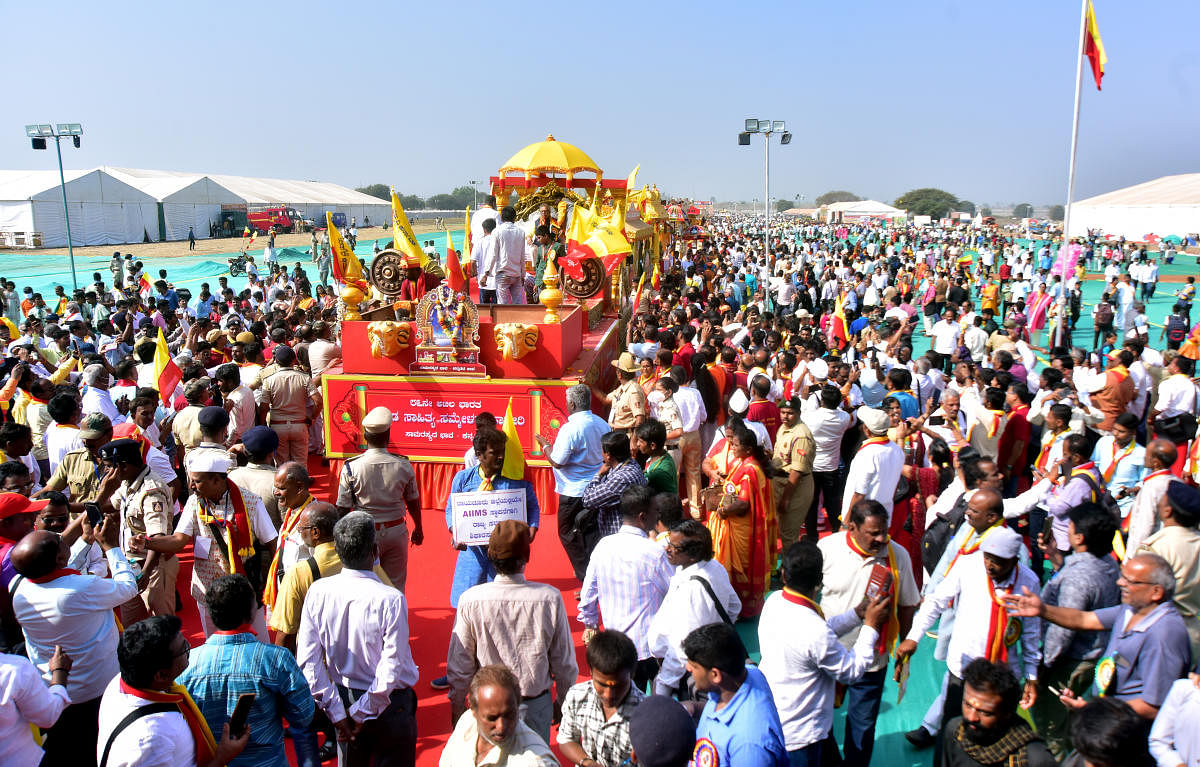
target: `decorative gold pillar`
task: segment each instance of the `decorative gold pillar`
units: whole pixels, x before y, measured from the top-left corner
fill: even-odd
[[[539,295],[539,300],[547,310],[542,321],[546,324],[556,324],[561,322],[558,312],[559,307],[563,301],[563,294],[559,287],[559,275],[556,264],[556,256],[548,259],[543,275],[544,288]]]

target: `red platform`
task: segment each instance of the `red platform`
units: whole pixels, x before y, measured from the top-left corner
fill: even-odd
[[[461,467],[464,454],[471,447],[475,415],[486,410],[502,421],[511,400],[516,429],[525,452],[528,479],[533,482],[544,512],[553,513],[557,507],[552,471],[534,436],[540,433],[551,441],[567,418],[566,389],[582,381],[608,388],[615,376],[610,361],[616,358],[620,339],[617,319],[605,317],[594,329],[585,330],[586,308],[572,305],[563,314],[563,323],[539,326],[542,334],[539,348],[521,360],[505,361],[499,357],[489,325],[485,329],[482,318],[497,316],[503,321],[522,321],[522,315],[543,314],[545,309],[535,306],[481,307],[481,358],[490,373],[487,378],[405,375],[403,361],[372,358],[366,338],[366,322],[343,323],[344,367],[334,367],[322,376],[325,440],[332,476],[338,476],[341,460],[364,451],[361,420],[374,407],[385,406],[394,414],[389,451],[411,458],[426,507],[443,508],[454,473]],[[561,356],[573,349],[575,354],[568,358]]]

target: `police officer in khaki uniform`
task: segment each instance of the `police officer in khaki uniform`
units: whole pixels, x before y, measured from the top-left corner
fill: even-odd
[[[785,549],[797,541],[803,529],[814,488],[812,471],[816,445],[810,428],[800,420],[801,404],[797,397],[779,404],[782,425],[776,434],[772,461],[779,473],[772,481],[778,519],[779,535]]]
[[[102,512],[119,512],[122,522],[122,548],[138,573],[139,595],[120,606],[122,623],[127,626],[150,616],[175,614],[175,585],[179,568],[178,560],[174,555],[150,551],[134,551],[130,545],[133,535],[143,534],[149,537],[168,535],[172,532],[173,503],[171,489],[155,477],[146,463],[142,450],[150,444],[144,439],[123,438],[111,442],[99,448],[104,472],[96,500]]]
[[[113,428],[110,418],[101,413],[93,413],[84,417],[80,425],[79,436],[85,447],[67,453],[49,480],[45,482],[44,491],[69,491],[71,514],[82,513],[84,503],[96,500],[101,478],[100,465],[101,461],[99,449],[112,440]]]
[[[645,421],[648,411],[645,393],[636,380],[640,367],[630,352],[623,352],[618,359],[610,362],[617,370],[618,386],[609,396],[592,386],[593,394],[605,403],[611,406],[608,421],[613,430],[629,433],[632,441],[633,431]]]
[[[406,582],[409,535],[405,522],[405,510],[413,518],[412,545],[420,545],[423,541],[420,496],[411,462],[406,458],[392,454],[387,450],[393,418],[389,408],[379,406],[370,411],[362,422],[365,443],[369,446],[366,452],[346,461],[341,475],[336,505],[342,516],[352,511],[365,511],[374,517],[381,566],[396,587],[404,592]]]

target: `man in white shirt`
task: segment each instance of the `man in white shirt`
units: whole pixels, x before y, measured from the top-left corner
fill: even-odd
[[[51,679],[50,661],[58,646],[79,663],[66,688],[72,702],[45,735],[46,764],[91,764],[97,734],[100,699],[109,680],[117,674],[117,629],[112,610],[138,595],[137,580],[119,545],[121,519],[115,514],[109,514],[94,535],[104,551],[112,578],[106,579],[68,569],[70,547],[59,534],[43,530],[28,533],[10,552],[10,560],[17,574],[9,584],[13,613],[22,628],[28,654],[48,683]]]
[[[875,645],[890,616],[890,592],[883,590],[865,604],[863,616],[855,612],[855,606],[827,620],[815,599],[822,586],[823,556],[817,545],[807,540],[792,544],[784,554],[781,569],[785,589],[768,596],[759,621],[758,632],[761,655],[760,668],[770,687],[781,722],[785,744],[792,764],[818,765],[822,763],[822,750],[832,725],[835,683],[850,684],[858,681],[875,659]],[[858,630],[857,637],[849,651],[838,640],[838,635]]]
[[[473,242],[472,259],[474,273],[478,280],[480,295],[480,302],[484,304],[493,304],[497,302],[497,246],[494,232],[496,225],[494,218],[485,218],[482,223],[482,235]]]
[[[632,640],[638,655],[638,664],[634,671],[633,682],[641,690],[656,675],[659,666],[650,653],[648,633],[650,624],[669,588],[673,572],[663,547],[646,535],[657,527],[658,517],[651,504],[652,492],[645,484],[625,488],[621,496],[622,525],[618,532],[601,538],[592,553],[581,588],[578,612],[579,619],[587,628],[584,639],[587,645],[588,637],[598,629],[602,618],[605,629],[621,631]]]
[[[4,743],[6,765],[13,767],[39,767],[45,754],[33,737],[33,733],[51,728],[64,709],[70,704],[66,689],[71,659],[59,650],[50,662],[51,682],[48,688],[36,667],[26,658],[20,655],[0,654],[0,742]]]
[[[842,394],[837,388],[824,385],[817,394],[821,404],[819,408],[802,412],[801,419],[812,433],[815,445],[812,474],[813,480],[813,496],[806,520],[806,531],[816,530],[818,510],[823,503],[833,531],[837,532],[838,524],[832,511],[841,509],[844,481],[839,470],[841,445],[843,436],[853,423],[853,417],[841,408]]]
[[[851,508],[845,534],[829,535],[817,543],[822,555],[823,569],[820,607],[826,615],[835,616],[857,608],[868,600],[873,591],[889,595],[891,599],[871,663],[861,678],[848,684],[845,708],[847,714],[843,746],[845,763],[856,765],[869,765],[873,751],[875,727],[882,697],[889,657],[896,641],[908,632],[920,598],[908,552],[889,538],[886,511],[877,501],[863,500]],[[859,634],[858,628],[838,636],[842,646],[848,651],[853,650]],[[886,585],[878,582],[878,577],[886,569],[892,578]]]
[[[712,536],[706,525],[696,520],[686,519],[669,532],[666,550],[669,563],[678,569],[672,577],[668,591],[650,625],[649,640],[651,653],[663,662],[654,682],[654,693],[658,695],[672,695],[686,679],[686,659],[682,647],[683,640],[691,631],[701,626],[722,621],[732,623],[740,612],[742,603],[730,583],[728,571],[720,563],[713,561]]]
[[[900,479],[905,460],[903,448],[886,438],[890,420],[885,412],[862,405],[855,412],[861,425],[864,441],[850,464],[843,493],[841,512],[840,516],[845,520],[851,507],[859,501],[869,498],[880,502],[887,511],[889,524],[893,508],[895,491]]]
[[[494,232],[497,252],[497,265],[496,278],[497,304],[526,304],[524,279],[525,271],[525,233],[515,224],[516,214],[514,206],[506,206],[501,213],[501,222]]]
[[[101,413],[107,416],[114,425],[124,422],[125,416],[120,413],[118,407],[114,402],[109,390],[112,379],[104,366],[99,364],[91,364],[84,369],[81,380],[87,388],[82,397],[82,410],[86,413]]]
[[[961,334],[960,324],[956,321],[953,309],[947,309],[943,314],[943,319],[934,324],[931,330],[933,338],[932,351],[937,355],[937,366],[949,374],[952,364],[951,360],[958,347],[958,341]]]
[[[47,405],[47,410],[53,422],[46,428],[45,441],[50,471],[52,475],[67,453],[84,447],[82,440],[88,438],[81,434],[80,424],[83,414],[77,395],[66,393],[60,393],[53,396]],[[87,426],[102,417],[107,426],[112,427],[107,417],[100,413],[92,413],[86,420],[85,426],[92,438],[100,436],[100,429]]]
[[[89,751],[86,764],[104,763],[109,767],[221,767],[239,755],[250,741],[249,727],[239,738],[232,738],[227,726],[214,736],[202,714],[181,691],[175,679],[189,666],[189,640],[180,632],[181,622],[177,616],[153,616],[128,627],[120,639],[120,673],[109,680],[99,703],[99,737],[81,744]],[[151,706],[157,707],[130,720],[135,711]]]
[[[297,647],[297,660],[308,681],[317,704],[337,728],[340,765],[389,764],[414,764],[416,739],[416,696],[411,688],[420,675],[411,655],[406,598],[402,592],[381,582],[372,570],[377,554],[374,519],[366,512],[353,512],[340,519],[334,529],[335,549],[344,566],[339,574],[313,582],[305,598]]]
[[[511,671],[503,665],[495,664],[480,668],[471,680],[467,695],[468,710],[459,717],[454,729],[441,753],[438,763],[439,767],[472,767],[503,764],[509,767],[557,767],[559,762],[542,738],[519,718],[519,709],[521,700],[519,683]]]
[[[215,377],[224,401],[225,409],[229,417],[229,422],[225,444],[228,447],[240,442],[244,433],[255,426],[257,410],[254,393],[242,383],[239,368],[233,363],[225,363],[217,368]]]
[[[691,509],[698,509],[702,477],[701,467],[703,456],[702,440],[700,430],[708,416],[701,392],[689,385],[691,372],[680,366],[672,366],[671,376],[680,386],[671,398],[678,405],[683,432],[679,440],[680,463],[679,467],[680,475]]]
[[[487,219],[498,223],[498,214],[495,208],[496,202],[496,198],[492,195],[488,195],[483,201],[479,208],[472,213],[470,224],[472,241],[477,242],[485,236],[484,223]]]
[[[1024,544],[1020,536],[1006,526],[998,526],[982,539],[978,552],[961,556],[944,579],[922,604],[905,639],[896,648],[896,677],[916,650],[918,643],[933,626],[939,615],[953,605],[956,612],[955,628],[948,647],[947,666],[950,677],[947,685],[942,720],[943,725],[959,714],[963,702],[962,670],[972,659],[981,657],[1007,665],[1017,677],[1025,679],[1022,706],[1027,709],[1036,701],[1038,667],[1041,661],[1041,623],[1039,618],[1018,619],[1010,615],[1002,599],[1005,594],[1040,593],[1040,582],[1029,568],[1019,563],[1018,558]]]

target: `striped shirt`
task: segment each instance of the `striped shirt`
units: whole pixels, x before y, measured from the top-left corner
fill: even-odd
[[[674,569],[668,562],[664,548],[646,536],[640,528],[623,524],[617,533],[601,538],[591,556],[583,583],[578,610],[579,620],[589,627],[597,627],[602,617],[605,628],[622,631],[635,643],[639,660],[651,657],[648,638],[650,624],[669,588]]]
[[[213,733],[218,735],[233,713],[240,695],[250,693],[257,695],[247,721],[250,740],[244,751],[229,763],[233,767],[287,767],[281,716],[286,717],[293,727],[305,725],[311,721],[314,711],[313,697],[306,680],[292,655],[284,648],[259,641],[252,632],[220,632],[208,638],[205,644],[192,650],[187,668],[178,679],[194,699]]]

